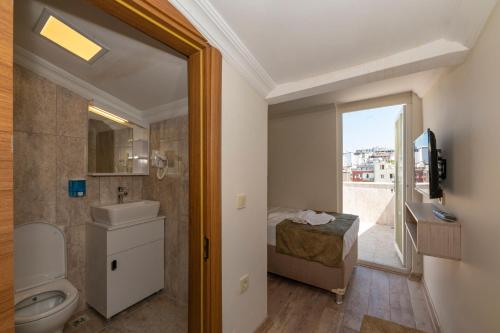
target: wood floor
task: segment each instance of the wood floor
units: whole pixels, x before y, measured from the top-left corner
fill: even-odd
[[[408,280],[405,276],[393,274],[358,266],[355,270],[343,304],[338,306],[335,302],[335,298],[331,293],[271,274],[268,275],[268,318],[256,332],[262,333],[267,332],[331,332],[340,333],[359,332],[363,316],[367,314],[392,321],[427,332],[433,332],[430,317],[425,304],[425,300],[421,284]]]

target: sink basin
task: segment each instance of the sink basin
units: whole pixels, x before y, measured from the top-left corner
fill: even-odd
[[[160,203],[156,201],[143,200],[143,201],[132,202],[120,204],[115,204],[95,206],[91,207],[92,216],[95,222],[110,225],[116,225],[144,219],[153,218],[157,216],[159,211]]]

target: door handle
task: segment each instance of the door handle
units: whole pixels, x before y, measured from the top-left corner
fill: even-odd
[[[113,260],[111,263],[111,270],[113,271],[117,269],[117,260]]]

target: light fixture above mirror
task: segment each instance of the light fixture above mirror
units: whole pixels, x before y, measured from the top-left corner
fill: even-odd
[[[108,119],[123,125],[124,125],[130,122],[129,121],[112,113],[111,113],[93,105],[89,105],[88,108],[89,112],[92,112]]]

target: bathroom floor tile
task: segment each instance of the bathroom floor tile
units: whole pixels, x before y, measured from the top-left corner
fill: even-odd
[[[187,332],[188,316],[187,310],[187,305],[181,305],[166,296],[165,292],[160,292],[136,304],[120,313],[112,318],[107,320],[92,309],[88,309],[82,313],[75,315],[73,320],[82,315],[87,316],[88,320],[77,327],[71,326],[72,319],[69,321],[64,330],[65,333],[101,333],[124,332],[128,333],[137,332],[146,332],[150,333],[163,332]]]
[[[74,315],[72,319],[67,323],[64,329],[64,333],[93,333],[98,332],[103,330],[106,324],[106,320],[96,312],[92,309],[88,309],[83,312],[78,313]],[[72,322],[82,315],[88,319],[84,322],[76,327],[72,326]]]

